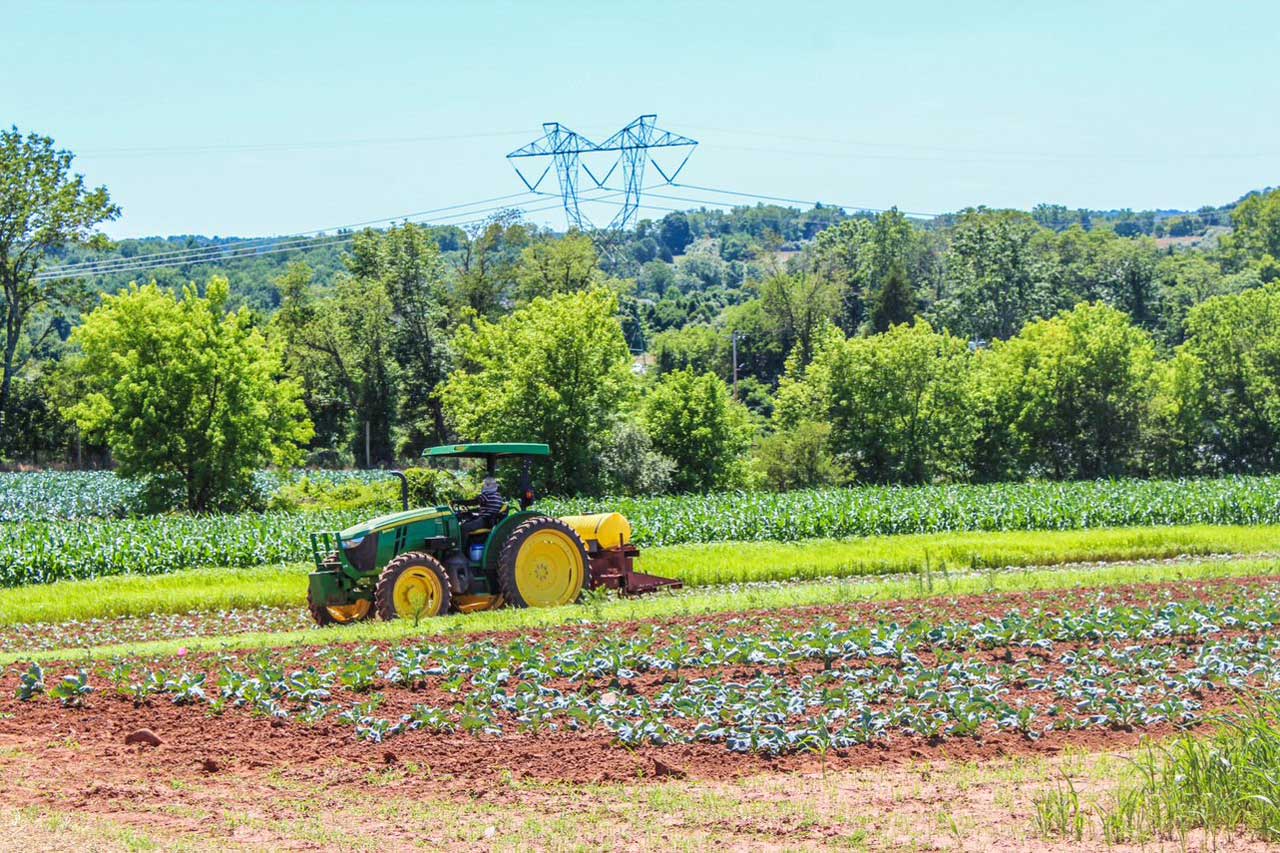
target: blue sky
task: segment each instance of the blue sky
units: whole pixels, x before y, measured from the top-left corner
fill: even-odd
[[[186,233],[256,235],[292,233],[390,217],[522,190],[504,154],[539,135],[541,122],[555,119],[595,139],[642,113],[657,112],[660,125],[701,141],[681,178],[692,184],[835,203],[934,212],[976,205],[1027,207],[1042,201],[1092,207],[1189,207],[1228,201],[1252,188],[1280,183],[1280,53],[1274,46],[1280,3],[941,2],[599,3],[374,2],[342,4],[224,1],[215,3],[15,3],[4,12],[6,49],[0,53],[0,123],[47,134],[78,154],[77,165],[93,183],[106,183],[125,215],[106,229],[113,236]],[[554,209],[531,218],[562,226]],[[709,199],[708,193],[681,189],[667,194]]]

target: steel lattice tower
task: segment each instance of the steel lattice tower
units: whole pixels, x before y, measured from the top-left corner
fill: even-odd
[[[544,136],[507,155],[508,159],[545,157],[549,160],[535,181],[530,182],[514,161],[512,166],[530,191],[537,192],[539,186],[554,165],[569,225],[581,229],[583,221],[578,198],[578,181],[581,153],[597,150],[593,142],[557,122],[543,123]]]
[[[647,114],[639,117],[598,145],[555,122],[545,123],[543,137],[507,155],[508,159],[546,157],[550,160],[537,179],[531,183],[514,161],[513,166],[527,187],[535,192],[554,164],[569,225],[581,229],[584,221],[578,195],[579,170],[585,171],[597,189],[617,189],[623,197],[620,209],[609,222],[608,230],[623,230],[633,223],[641,204],[646,165],[651,163],[666,184],[673,183],[698,144],[695,140],[656,127],[656,114]],[[580,161],[581,154],[616,153],[616,158],[599,177]],[[687,148],[675,168],[665,168],[650,155],[654,149],[674,149]],[[608,184],[621,167],[621,187]]]

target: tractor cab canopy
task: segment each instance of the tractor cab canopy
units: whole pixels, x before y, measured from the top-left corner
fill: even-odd
[[[535,500],[531,480],[531,462],[536,457],[550,457],[550,449],[547,444],[537,443],[465,443],[439,446],[427,449],[423,454],[425,459],[440,458],[477,458],[485,460],[487,476],[495,476],[498,461],[504,459],[521,459],[522,463],[519,484],[519,500],[522,509],[526,509]]]
[[[482,458],[495,460],[507,457],[550,457],[549,445],[537,443],[470,443],[465,444],[444,445],[430,448],[422,453],[425,458],[456,457]]]

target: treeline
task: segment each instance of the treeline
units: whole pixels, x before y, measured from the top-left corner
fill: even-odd
[[[203,478],[241,483],[254,465],[302,461],[323,466],[401,465],[427,446],[459,440],[543,440],[557,451],[546,485],[559,493],[658,492],[862,482],[891,483],[1274,471],[1279,382],[1280,192],[1249,195],[1229,212],[1230,228],[1195,250],[1161,247],[1153,238],[1123,236],[1110,220],[1041,207],[1030,213],[976,209],[924,224],[896,212],[851,217],[834,208],[794,209],[766,206],[674,213],[622,235],[550,234],[508,213],[469,230],[403,225],[349,235],[345,248],[307,257],[240,259],[259,296],[249,300],[226,275],[157,274],[155,286],[128,288],[101,302],[73,283],[34,279],[35,267],[4,267],[7,304],[25,312],[6,345],[0,453],[19,460],[72,452],[144,471],[170,466],[166,491],[187,491],[189,504],[231,505],[235,493]],[[11,191],[29,196],[0,210],[60,209],[63,233],[32,232],[46,261],[86,259],[103,243],[91,226],[117,214],[103,189],[83,189],[49,139],[13,134],[0,137],[0,156],[44,177]],[[172,249],[164,240],[116,244],[139,256]],[[230,458],[232,472],[202,470]]]

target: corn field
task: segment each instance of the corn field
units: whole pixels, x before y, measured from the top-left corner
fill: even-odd
[[[730,493],[649,498],[549,499],[538,502],[539,510],[554,515],[614,509],[629,517],[640,547],[732,540],[778,541],[954,531],[1055,530],[1109,527],[1196,524],[1280,524],[1280,477],[1234,477],[1213,480],[1040,483],[918,487],[867,487],[784,493]],[[59,511],[83,513],[81,518],[0,522],[0,587],[123,573],[152,574],[206,566],[239,567],[309,559],[308,532],[340,529],[363,519],[361,512],[263,513],[201,517],[170,515],[129,518],[92,518],[90,512],[97,504],[75,490],[58,504]],[[5,475],[9,477],[68,477],[77,488],[83,487],[82,475]],[[9,492],[4,505],[11,508],[18,505]],[[29,494],[50,488],[42,480]]]
[[[1028,530],[1063,530],[1106,527],[1199,524],[1280,524],[1280,477],[1231,477],[1219,479],[1160,481],[1131,480],[910,487],[864,487],[778,493],[732,493],[648,498],[545,500],[538,507],[554,515],[613,509],[627,516],[635,530],[637,544],[651,546],[714,541],[791,541],[818,538],[968,531]]]

